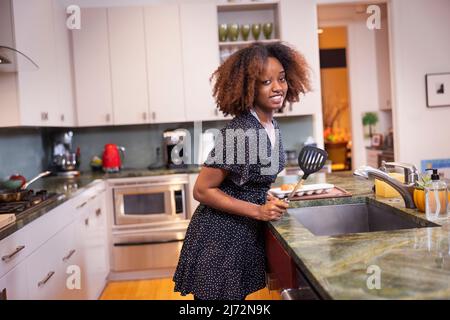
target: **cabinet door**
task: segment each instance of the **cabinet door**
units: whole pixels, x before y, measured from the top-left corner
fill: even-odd
[[[76,106],[79,126],[108,125],[113,125],[111,80],[110,68],[107,17],[107,9],[99,8],[88,8],[81,11],[81,28],[72,31],[76,95]]]
[[[182,59],[180,26],[178,5],[174,4],[162,4],[158,5],[145,7],[145,25],[148,83],[148,89],[150,101],[151,121],[155,123],[166,122],[176,122],[185,121],[184,94],[183,78],[181,70],[183,70]]]
[[[111,69],[111,77],[113,100],[114,120],[114,124],[132,124],[147,123],[149,119],[148,110],[147,77],[145,49],[145,42],[143,9],[138,7],[118,7],[118,8],[108,8],[108,30],[110,45]]]
[[[58,106],[57,96],[54,91],[57,86],[55,57],[55,47],[52,0],[37,0],[33,1],[23,0],[13,0],[13,6],[14,26],[16,46],[18,50],[25,53],[33,59],[39,66],[39,70],[27,72],[25,71],[17,73],[20,106],[21,124],[25,125],[51,126],[59,124],[57,120],[54,116]]]
[[[60,232],[49,240],[26,259],[28,280],[28,284],[30,299],[35,300],[49,300],[62,299],[64,290],[65,290],[66,278],[65,270],[62,270],[59,258],[63,249],[63,244],[65,240],[64,235]]]
[[[22,263],[17,266],[12,270],[1,278],[0,279],[0,300],[25,300],[29,298],[28,292],[27,281],[27,275],[26,264]]]
[[[209,80],[212,74],[219,67],[219,53],[217,29],[218,22],[216,4],[211,2],[180,3],[180,19],[182,34],[183,67],[186,117],[188,121],[205,120],[216,120],[224,118],[217,111],[215,102],[212,93],[212,87]]]
[[[72,63],[70,45],[70,31],[66,25],[66,8],[58,0],[53,0],[54,18],[55,44],[55,53],[56,57],[55,64],[56,68],[57,86],[55,89],[57,92],[58,105],[52,116],[56,121],[59,126],[67,127],[71,127],[75,125],[75,111],[74,106],[73,77],[71,67]]]
[[[101,294],[106,284],[106,280],[109,273],[109,257],[107,236],[106,209],[106,196],[103,190],[93,201],[89,216],[92,226],[90,240],[91,238],[89,249],[92,253],[91,255],[93,259],[89,275],[90,277],[89,281],[93,284],[92,289],[92,298],[97,299]]]
[[[317,30],[317,23],[316,2],[312,0],[296,1],[298,0],[285,0],[280,3],[280,17],[281,33],[282,39],[296,48],[303,54],[311,69],[313,91],[308,93],[303,97],[301,97],[299,103],[288,104],[285,109],[285,115],[300,115],[321,113],[321,97],[320,74],[319,49]],[[299,27],[299,21],[301,21],[301,27]]]

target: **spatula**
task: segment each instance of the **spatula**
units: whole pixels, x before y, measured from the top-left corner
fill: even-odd
[[[302,170],[305,173],[289,195],[286,200],[286,202],[289,202],[303,183],[311,174],[316,172],[323,168],[328,156],[327,152],[324,150],[316,147],[310,146],[304,146],[300,152],[298,159],[299,166]]]

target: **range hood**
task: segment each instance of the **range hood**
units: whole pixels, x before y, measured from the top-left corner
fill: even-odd
[[[5,46],[0,45],[0,72],[12,72],[31,71],[35,71],[39,69],[39,67],[33,60],[23,53],[13,48]]]

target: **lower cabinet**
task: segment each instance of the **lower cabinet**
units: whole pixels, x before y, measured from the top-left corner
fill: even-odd
[[[0,279],[0,300],[8,300],[29,299],[27,279],[26,274],[27,274],[26,265],[25,263],[21,263],[11,270],[5,275]]]
[[[14,300],[19,299],[46,300],[71,300],[75,299],[84,300],[97,299],[103,291],[109,271],[109,263],[106,221],[106,204],[105,189],[94,186],[92,190],[88,190],[76,198],[71,200],[70,206],[64,205],[64,211],[68,214],[73,214],[74,219],[46,241],[22,261],[0,278],[0,299]],[[26,227],[34,228],[33,223]],[[47,230],[35,230],[34,234],[38,231],[43,232]],[[45,219],[50,213],[39,219]]]
[[[320,298],[311,286],[306,278],[297,266],[292,258],[280,243],[270,229],[266,226],[265,233],[265,240],[267,263],[267,282],[269,290],[275,290],[281,293],[281,298],[288,300],[315,300]]]

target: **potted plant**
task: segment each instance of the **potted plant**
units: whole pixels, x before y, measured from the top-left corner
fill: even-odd
[[[372,126],[376,125],[376,124],[378,121],[378,117],[377,113],[373,112],[369,112],[365,113],[362,119],[363,125],[366,126],[368,125],[369,127],[369,136],[371,139],[373,134],[372,131]]]
[[[421,176],[420,174],[418,181],[416,182],[414,191],[413,196],[414,202],[417,208],[420,212],[425,212],[425,187],[427,187],[431,185],[431,179],[429,175],[423,174]]]

